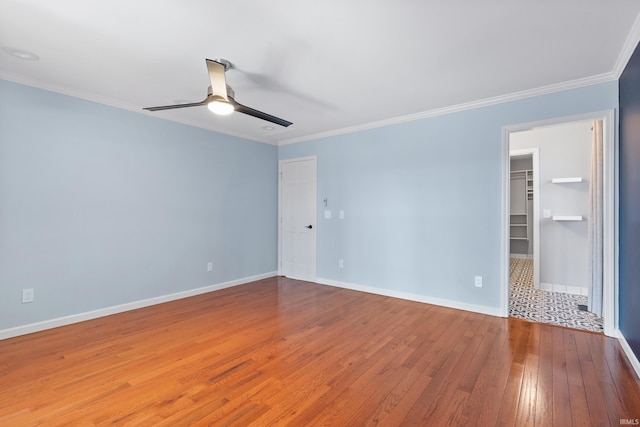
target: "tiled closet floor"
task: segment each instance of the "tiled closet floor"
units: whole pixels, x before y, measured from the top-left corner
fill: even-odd
[[[533,289],[533,261],[529,259],[510,258],[510,316],[538,322],[553,324],[579,329],[597,332],[603,332],[603,321],[601,317],[587,311],[579,310],[578,305],[588,305],[587,296],[539,290]]]

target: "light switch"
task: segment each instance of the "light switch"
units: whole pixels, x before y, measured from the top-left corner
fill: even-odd
[[[551,218],[551,213],[550,209],[543,209],[543,218]]]
[[[332,214],[331,210],[325,210],[324,213],[324,218],[327,219],[331,219],[332,215]]]
[[[344,212],[345,211],[341,210],[339,212],[339,219],[344,219]]]

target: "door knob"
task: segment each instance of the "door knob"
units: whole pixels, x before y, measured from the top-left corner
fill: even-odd
[[[309,226],[305,226],[305,228],[312,229],[313,228],[312,225],[307,225]]]

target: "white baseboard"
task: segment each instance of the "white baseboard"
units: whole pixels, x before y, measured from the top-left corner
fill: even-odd
[[[106,316],[158,304],[202,294],[276,276],[278,272],[271,272],[180,292],[127,303],[119,305],[44,321],[2,330],[0,330],[0,340],[54,328]],[[415,294],[320,278],[316,278],[316,283],[380,295],[436,305],[461,310],[502,317],[501,309],[497,308],[465,303]],[[621,331],[617,329],[615,332],[623,350],[639,378],[640,378],[640,362],[629,345]]]
[[[0,330],[0,340],[45,330],[80,322],[136,309],[180,299],[202,294],[251,282],[267,278],[276,276],[276,271],[234,280],[226,282],[180,292],[127,303],[95,310],[29,324],[7,329]]]
[[[628,343],[621,331],[618,328],[616,331],[616,335],[620,343],[622,348],[635,371],[639,379],[640,377],[640,362]]]
[[[531,254],[515,254],[511,253],[510,256],[510,258],[527,259],[533,259],[533,255]]]
[[[317,278],[315,283],[326,285],[375,294],[424,303],[473,312],[490,315],[503,318],[501,310],[497,308],[478,305],[465,303],[410,293],[379,288],[375,287],[344,282],[329,279]]]
[[[581,287],[568,285],[562,285],[546,283],[540,282],[540,289],[546,291],[550,291],[564,293],[568,294],[588,296],[588,288]]]

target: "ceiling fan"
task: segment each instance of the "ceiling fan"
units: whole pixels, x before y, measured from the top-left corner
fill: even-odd
[[[155,111],[202,106],[206,105],[214,114],[225,115],[230,114],[235,111],[255,117],[286,127],[290,126],[293,123],[274,116],[243,105],[235,101],[234,96],[234,91],[226,83],[225,72],[231,68],[231,64],[228,60],[220,59],[212,60],[206,59],[210,82],[207,96],[203,101],[195,103],[187,103],[171,105],[143,108],[144,110]]]

